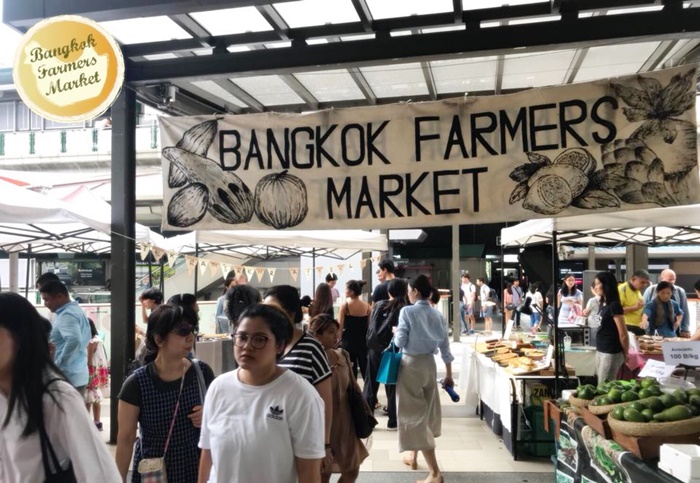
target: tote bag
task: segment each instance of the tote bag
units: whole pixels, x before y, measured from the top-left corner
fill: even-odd
[[[402,354],[392,341],[387,349],[382,353],[382,357],[377,376],[377,381],[386,385],[396,385],[401,362]]]
[[[356,435],[360,438],[368,438],[372,433],[374,428],[378,423],[358,386],[356,379],[352,370],[352,364],[346,351],[342,353],[347,362],[350,383],[347,389],[346,395],[349,405]]]

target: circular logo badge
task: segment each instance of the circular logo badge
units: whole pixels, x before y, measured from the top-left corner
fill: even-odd
[[[77,16],[60,16],[43,20],[31,28],[23,37],[16,53],[13,70],[14,84],[24,103],[35,113],[45,118],[58,122],[76,122],[94,119],[109,108],[120,91],[124,78],[124,61],[119,45],[105,30],[92,20]]]

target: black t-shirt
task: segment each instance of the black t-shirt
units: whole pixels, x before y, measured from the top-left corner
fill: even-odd
[[[136,375],[132,373],[125,381],[117,398],[135,406],[141,407],[142,402],[141,389]],[[154,361],[145,366],[148,374],[157,389],[166,392],[168,391],[179,390],[181,380],[179,378],[173,381],[166,382],[157,377]],[[202,365],[202,373],[207,387],[209,387],[215,376],[212,369],[204,362]],[[191,384],[196,377],[196,373],[194,368],[190,366],[185,375],[184,385]]]
[[[617,326],[613,318],[616,315],[623,315],[623,309],[619,302],[612,302],[601,307],[599,314],[601,318],[600,326],[596,338],[596,347],[599,352],[611,354],[619,353],[623,351]]]
[[[387,285],[387,281],[384,281],[375,287],[372,296],[372,303],[376,303],[383,300],[389,300],[389,297]]]

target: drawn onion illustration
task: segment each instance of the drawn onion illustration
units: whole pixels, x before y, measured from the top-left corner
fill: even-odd
[[[289,228],[300,224],[305,218],[308,212],[307,190],[303,181],[299,178],[290,174],[285,170],[284,172],[267,175],[260,179],[255,190],[255,212],[260,221],[266,225],[279,229]]]
[[[197,183],[188,186],[177,192],[171,199],[168,205],[167,216],[168,224],[172,226],[183,227],[190,226],[200,221],[206,213],[209,199],[209,192],[205,185]]]
[[[581,148],[569,148],[564,151],[554,160],[553,164],[556,165],[561,164],[575,167],[581,170],[587,176],[592,175],[596,168],[596,161],[589,152]]]

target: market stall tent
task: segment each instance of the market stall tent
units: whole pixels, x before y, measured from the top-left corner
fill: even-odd
[[[553,233],[557,233],[557,242],[562,243],[585,244],[613,244],[636,243],[651,245],[696,244],[700,243],[700,205],[658,208],[557,218],[529,220],[501,230],[501,245],[505,247],[551,243]]]

